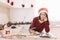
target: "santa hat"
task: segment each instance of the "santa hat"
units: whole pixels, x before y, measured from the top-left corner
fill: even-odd
[[[48,9],[46,8],[40,8],[38,12],[39,13],[45,12],[48,13]]]

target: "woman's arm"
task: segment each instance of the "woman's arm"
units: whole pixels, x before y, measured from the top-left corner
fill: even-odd
[[[35,29],[36,22],[36,18],[34,18],[30,26],[30,29]]]
[[[30,35],[34,35],[35,34],[35,30],[33,30],[37,27],[35,27],[36,23],[36,18],[34,18],[31,24],[29,29],[30,33]]]
[[[47,21],[45,22],[44,23],[45,30],[47,33],[50,32],[50,28],[49,25],[50,25],[49,21]]]

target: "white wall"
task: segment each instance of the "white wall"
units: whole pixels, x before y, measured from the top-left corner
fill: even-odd
[[[10,11],[10,18],[12,22],[31,22],[34,16],[34,12],[33,8],[11,8]]]
[[[25,8],[30,8],[30,5],[33,4],[34,6],[34,14],[35,12],[34,16],[38,16],[38,10],[43,7],[44,7],[48,8],[49,12],[48,14],[49,16],[49,20],[52,21],[60,21],[60,17],[59,19],[60,15],[59,16],[60,11],[59,13],[60,8],[59,3],[60,5],[60,0],[10,0],[14,2],[14,7],[18,8],[22,8],[21,5],[21,4],[25,4]]]
[[[60,0],[36,0],[36,4],[35,13],[36,11],[35,16],[37,16],[39,14],[37,13],[39,9],[40,8],[44,7],[48,8],[49,13],[48,11],[48,13],[50,21],[56,21],[54,22],[59,21],[60,21],[60,7],[59,3],[60,5]]]
[[[8,10],[10,10],[8,8],[1,6],[0,7],[0,24],[4,24],[8,22],[8,17],[7,16],[9,12]]]

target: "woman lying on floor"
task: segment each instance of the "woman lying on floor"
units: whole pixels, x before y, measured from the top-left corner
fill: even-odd
[[[39,9],[39,10],[38,14],[39,12],[39,16],[34,18],[33,21],[30,26],[30,33],[31,35],[35,35],[37,31],[38,32],[40,33],[40,36],[48,35],[49,36],[53,36],[49,33],[50,31],[49,22],[47,12],[48,14],[48,12],[47,8],[43,8]],[[41,31],[43,31],[44,28],[46,33],[45,34]]]

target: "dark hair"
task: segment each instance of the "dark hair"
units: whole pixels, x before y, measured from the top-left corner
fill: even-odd
[[[47,22],[48,20],[48,16],[46,12],[44,12],[47,18]],[[40,15],[42,14],[40,13],[39,17],[39,21],[41,19]]]

